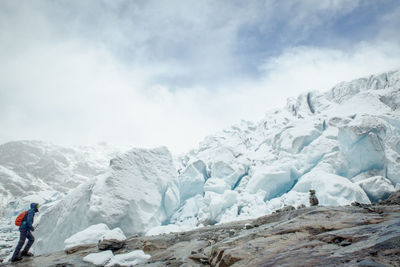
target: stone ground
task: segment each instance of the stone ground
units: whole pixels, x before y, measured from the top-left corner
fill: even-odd
[[[117,254],[129,252],[140,248],[152,256],[147,263],[136,266],[217,266],[221,267],[230,266],[400,266],[400,191],[387,200],[376,205],[366,205],[355,203],[351,206],[339,207],[309,207],[296,210],[286,209],[254,220],[240,221],[219,225],[205,227],[191,231],[147,237],[133,237],[127,240],[124,246],[113,253]],[[94,266],[82,261],[83,257],[90,253],[99,251],[97,244],[74,248],[68,254],[63,251],[37,257],[14,264],[4,264],[1,266],[59,266]]]

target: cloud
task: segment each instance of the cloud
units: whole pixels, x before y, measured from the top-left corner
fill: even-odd
[[[2,15],[5,35],[4,42],[10,43],[8,48],[17,53],[22,49],[43,43],[53,43],[69,41],[82,42],[89,47],[96,48],[102,45],[121,62],[129,66],[139,66],[152,72],[152,78],[148,82],[152,84],[160,82],[179,87],[191,86],[199,84],[209,86],[226,82],[237,76],[251,76],[266,53],[278,55],[286,45],[296,45],[310,37],[316,28],[349,13],[358,6],[358,1],[254,1],[246,3],[231,1],[96,1],[88,0],[79,2],[63,1],[42,2],[34,1],[5,1]]]
[[[361,77],[394,69],[400,69],[400,46],[395,43],[374,43],[360,42],[350,49],[346,51],[335,49],[307,46],[293,47],[288,49],[279,56],[267,59],[265,63],[260,66],[263,74],[261,79],[249,85],[245,88],[239,89],[237,98],[244,102],[250,102],[255,101],[248,113],[249,117],[255,118],[255,114],[259,114],[269,108],[276,108],[284,105],[287,97],[295,97],[299,94],[308,91],[325,91],[342,81],[349,81]]]
[[[400,46],[396,38],[387,38],[398,25],[392,11],[381,16],[376,25],[385,23],[391,26],[380,30],[375,39],[349,42],[346,49],[333,43],[322,45],[312,38],[316,32],[320,32],[343,16],[348,16],[362,4],[356,1],[315,1],[256,1],[249,3],[217,1],[83,1],[27,2],[2,1],[0,11],[0,124],[0,142],[19,139],[38,139],[66,145],[95,143],[103,140],[113,144],[146,147],[166,145],[174,152],[181,152],[194,147],[204,137],[243,119],[260,120],[267,109],[284,106],[286,98],[308,90],[326,90],[338,82],[399,67]],[[327,31],[325,39],[334,38]]]

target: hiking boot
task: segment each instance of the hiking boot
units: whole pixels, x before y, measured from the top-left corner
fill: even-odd
[[[34,254],[30,252],[25,252],[24,250],[21,254],[21,256],[33,257],[34,255]]]
[[[16,257],[11,259],[11,262],[14,262],[22,260],[22,257],[18,256]]]

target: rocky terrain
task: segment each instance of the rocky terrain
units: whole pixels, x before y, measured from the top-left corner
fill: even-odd
[[[290,266],[400,266],[400,190],[391,195],[388,199],[377,204],[361,204],[356,202],[351,205],[339,207],[327,206],[301,207],[297,209],[289,206],[279,210],[270,215],[260,217],[256,219],[240,221],[205,227],[190,231],[144,237],[132,237],[126,240],[124,244],[115,244],[101,243],[72,248],[67,251],[61,251],[36,257],[13,264],[4,264],[9,266],[94,266],[83,261],[83,257],[100,249],[114,249],[115,254],[125,253],[139,249],[152,256],[147,262],[136,266]]]

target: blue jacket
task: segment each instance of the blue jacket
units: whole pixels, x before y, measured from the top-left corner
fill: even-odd
[[[36,203],[31,203],[30,208],[27,212],[21,225],[19,228],[20,230],[23,229],[27,229],[31,231],[34,231],[33,223],[34,221],[34,216],[37,211],[38,213],[38,204]]]

